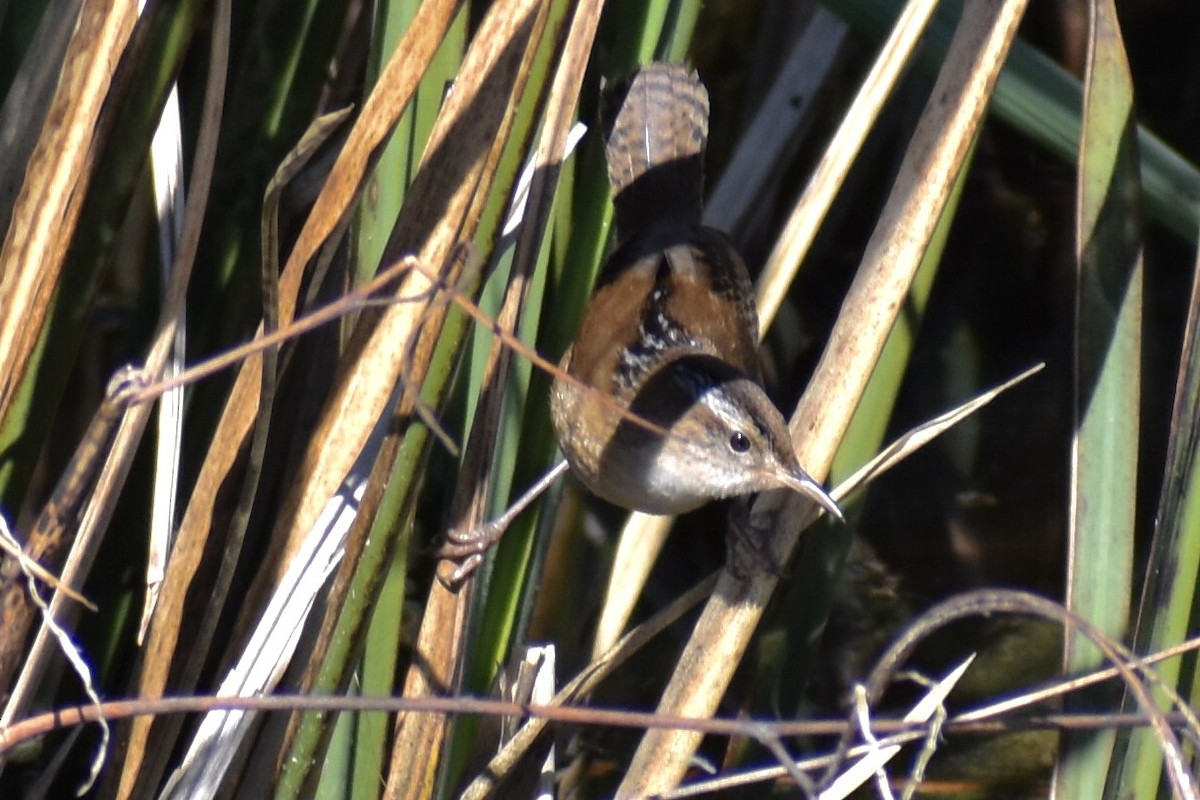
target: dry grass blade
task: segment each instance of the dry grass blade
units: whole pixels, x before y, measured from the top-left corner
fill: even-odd
[[[1026,3],[979,2],[966,5],[956,35],[874,235],[813,380],[791,421],[799,460],[816,478],[824,475],[899,309],[981,119]],[[715,711],[778,579],[774,574],[759,574],[744,582],[725,571],[713,597],[701,617],[660,704],[659,712],[675,716],[708,717]],[[677,783],[701,738],[693,732],[649,731],[643,740],[618,794],[623,797],[651,794]],[[785,562],[795,547],[810,504],[766,494],[756,505],[755,514],[764,515],[786,503],[773,532],[780,564]]]
[[[85,2],[65,57],[63,69],[41,136],[30,159],[0,256],[0,306],[5,312],[0,319],[0,422],[5,418],[41,329],[56,287],[90,177],[94,140],[100,128],[97,124],[120,55],[128,43],[136,15],[135,0],[116,2]]]
[[[44,6],[42,18],[26,52],[39,54],[35,59],[25,58],[11,81],[0,109],[0,129],[7,131],[4,148],[0,154],[0,217],[7,229],[18,193],[24,180],[25,170],[40,137],[47,112],[53,100],[66,50],[71,43],[81,4],[78,0],[54,0]]]
[[[997,386],[980,394],[971,400],[905,433],[890,444],[874,458],[840,484],[832,493],[839,502],[857,489],[864,486],[961,421],[979,410],[1004,392],[1041,371],[1045,365],[1038,364]]]

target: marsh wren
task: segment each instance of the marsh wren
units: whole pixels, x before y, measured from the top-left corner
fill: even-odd
[[[676,514],[694,509],[711,500],[786,487],[803,494],[840,519],[838,504],[799,465],[784,418],[763,390],[757,352],[758,321],[751,282],[744,262],[726,235],[701,224],[703,171],[709,109],[707,91],[695,74],[680,65],[653,63],[637,71],[623,88],[608,93],[607,106],[618,108],[606,145],[609,180],[613,191],[617,247],[605,263],[575,340],[560,362],[561,369],[578,381],[555,378],[551,392],[551,416],[557,439],[573,473],[595,494],[622,507],[655,514]],[[639,426],[622,408],[653,424]]]
[[[708,95],[696,76],[682,66],[657,63],[643,67],[621,88],[607,93],[607,106],[618,109],[606,147],[618,245],[605,264],[574,341],[562,359],[551,390],[550,412],[557,439],[571,470],[595,495],[625,508],[655,514],[678,514],[713,500],[786,487],[804,495],[841,520],[839,505],[798,464],[785,420],[763,390],[757,354],[757,313],[747,268],[726,234],[701,225],[704,150],[708,131]],[[441,556],[461,562],[448,582],[455,585],[472,572],[480,554],[499,538],[509,523],[566,468],[560,463],[501,516],[477,530],[449,531]]]

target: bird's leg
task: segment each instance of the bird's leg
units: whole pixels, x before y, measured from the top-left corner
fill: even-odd
[[[458,586],[477,569],[484,553],[498,542],[511,523],[569,469],[566,459],[560,461],[539,479],[499,516],[477,527],[468,529],[452,529],[447,532],[446,542],[437,552],[438,558],[457,562],[457,566],[444,582],[453,587]]]

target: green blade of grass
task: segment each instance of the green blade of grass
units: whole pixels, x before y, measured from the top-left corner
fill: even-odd
[[[1078,261],[1075,380],[1076,428],[1073,449],[1067,588],[1067,607],[1118,640],[1127,634],[1135,525],[1141,365],[1142,255],[1138,225],[1139,193],[1132,83],[1112,2],[1099,2],[1092,5],[1079,168],[1077,250]],[[1112,732],[1098,732],[1085,737],[1065,737],[1057,768],[1056,785],[1062,798],[1101,798],[1114,740]],[[1066,669],[1075,673],[1099,665],[1100,652],[1080,637],[1066,636]],[[1111,699],[1102,694],[1081,697],[1074,705],[1076,711]]]
[[[1160,651],[1186,640],[1192,622],[1200,564],[1200,415],[1200,276],[1200,268],[1194,275],[1185,328],[1161,490],[1134,635],[1134,651],[1143,655]],[[1108,797],[1149,797],[1157,795],[1162,772],[1161,750],[1148,730],[1118,733],[1116,755],[1106,790]],[[1198,690],[1194,663],[1172,659],[1155,666],[1165,685],[1179,689],[1192,686],[1191,702],[1195,706]],[[1164,700],[1162,691],[1154,690],[1159,700]],[[1132,710],[1133,704],[1127,697],[1126,706]]]

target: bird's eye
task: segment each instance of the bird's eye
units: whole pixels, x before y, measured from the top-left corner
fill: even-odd
[[[735,453],[745,453],[749,451],[751,447],[751,442],[749,438],[745,433],[739,431],[732,434],[729,441],[729,445]]]

